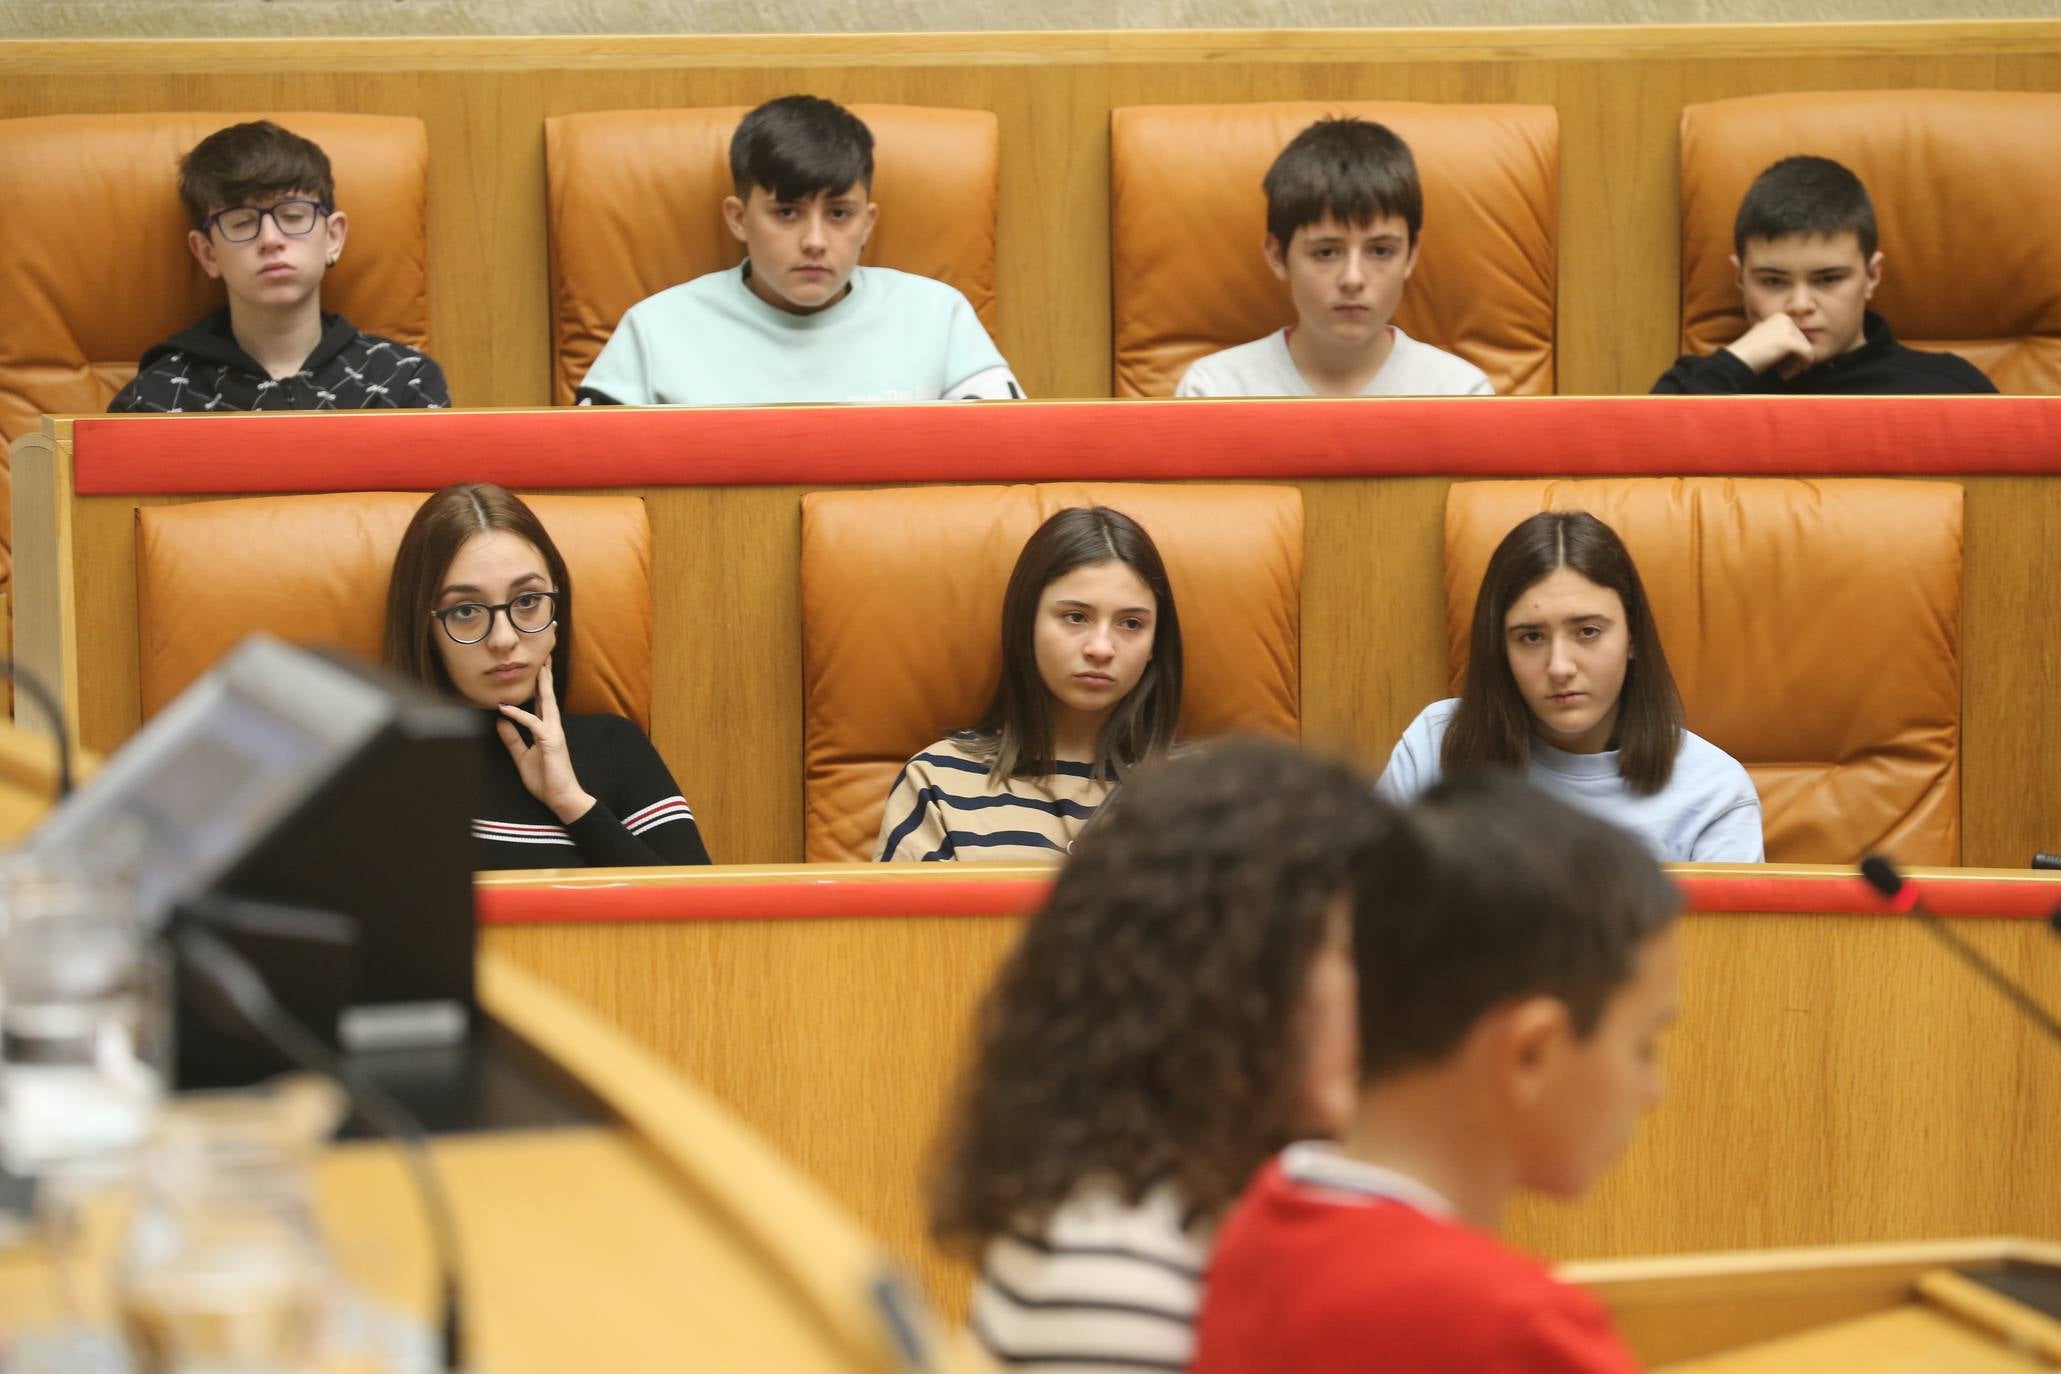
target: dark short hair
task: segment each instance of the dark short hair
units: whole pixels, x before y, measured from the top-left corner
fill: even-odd
[[[1395,814],[1351,768],[1268,741],[1241,738],[1151,765],[1086,830],[983,1001],[956,1105],[940,1138],[931,1223],[940,1237],[977,1244],[1016,1226],[1035,1225],[1083,1181],[1105,1182],[1133,1201],[1162,1180],[1175,1184],[1184,1205],[1205,1216],[1219,1213],[1266,1157],[1310,1128],[1300,1117],[1304,1044],[1299,1015],[1333,904],[1380,902],[1362,887],[1370,845]]]
[[[180,160],[179,195],[189,219],[197,230],[216,211],[296,191],[305,193],[330,208],[336,205],[331,161],[318,145],[266,119],[229,126],[207,136]]]
[[[835,102],[808,95],[790,95],[766,102],[750,112],[739,125],[730,144],[730,165],[736,196],[747,199],[752,188],[764,188],[775,201],[797,201],[819,194],[837,195],[856,185],[871,189],[874,139],[865,123]]]
[[[1680,894],[1642,844],[1627,832],[1540,792],[1517,775],[1496,769],[1449,775],[1407,808],[1373,842],[1363,886],[1378,898],[1355,912],[1354,959],[1358,971],[1361,1074],[1365,1081],[1445,1061],[1486,1013],[1514,999],[1544,995],[1565,1003],[1577,1036],[1594,1031],[1611,997],[1632,976],[1642,944],[1671,925],[1680,912]]]
[[[556,593],[556,638],[551,661],[554,693],[562,707],[571,677],[573,593],[567,566],[541,521],[521,499],[498,485],[480,483],[449,486],[429,496],[415,513],[402,538],[389,580],[382,650],[383,664],[402,676],[452,698],[461,698],[431,637],[443,634],[430,615],[453,560],[467,541],[481,533],[506,530],[537,548]]]
[[[1734,225],[1735,252],[1743,259],[1749,239],[1769,240],[1798,235],[1829,236],[1852,231],[1857,237],[1863,259],[1871,258],[1877,248],[1878,234],[1875,212],[1865,186],[1851,170],[1831,159],[1814,156],[1792,156],[1772,164],[1754,180],[1741,202]]]
[[[1409,145],[1384,125],[1350,117],[1321,119],[1296,135],[1275,159],[1264,177],[1268,232],[1286,253],[1295,231],[1330,216],[1352,226],[1366,225],[1382,214],[1404,220],[1413,245],[1422,225],[1423,196],[1416,166]]]
[[[1684,731],[1684,711],[1637,568],[1621,539],[1612,528],[1586,511],[1562,510],[1537,513],[1510,530],[1489,559],[1475,603],[1466,673],[1460,700],[1441,747],[1441,768],[1446,771],[1486,765],[1527,768],[1535,718],[1511,671],[1503,626],[1510,609],[1528,588],[1563,567],[1617,594],[1624,607],[1632,655],[1620,695],[1617,728],[1620,774],[1634,794],[1652,795],[1669,781]]]
[[[1173,591],[1160,554],[1148,533],[1132,517],[1106,507],[1070,507],[1049,517],[1022,547],[1005,590],[1001,620],[1001,674],[988,707],[973,728],[975,749],[991,753],[996,777],[1043,776],[1054,772],[1052,697],[1037,666],[1034,637],[1040,599],[1048,584],[1084,566],[1119,561],[1140,577],[1155,598],[1153,655],[1138,682],[1112,711],[1103,726],[1094,766],[1096,777],[1123,779],[1132,767],[1171,746],[1178,725],[1183,677],[1182,640]]]

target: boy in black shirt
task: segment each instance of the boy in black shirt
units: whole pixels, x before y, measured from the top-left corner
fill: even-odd
[[[1708,357],[1683,356],[1654,384],[1655,393],[1876,394],[1994,393],[1997,388],[1974,366],[1956,355],[1916,351],[1897,343],[1885,319],[1866,308],[1884,270],[1873,207],[1861,181],[1843,165],[1822,157],[1796,156],[1772,164],[1749,188],[1736,217],[1734,266],[1750,328],[1739,339]]]
[[[321,313],[321,281],[345,248],[347,216],[335,206],[331,164],[319,146],[266,120],[219,129],[180,161],[180,196],[193,225],[187,243],[205,272],[225,284],[228,306],[144,353],[137,376],[115,396],[109,411],[227,411],[445,407],[451,400],[438,364],[407,345],[361,332],[339,315]]]

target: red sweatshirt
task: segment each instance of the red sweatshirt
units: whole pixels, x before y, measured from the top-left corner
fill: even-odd
[[[1405,1179],[1314,1146],[1295,1146],[1260,1171],[1224,1223],[1209,1265],[1192,1374],[1389,1374],[1637,1374],[1638,1366],[1596,1298],[1556,1280],[1542,1264],[1443,1214],[1435,1195]]]

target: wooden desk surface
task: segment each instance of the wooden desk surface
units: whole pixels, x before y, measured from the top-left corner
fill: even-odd
[[[493,1374],[560,1374],[564,1371],[780,1371],[884,1374],[901,1367],[899,1330],[933,1339],[936,1370],[978,1372],[989,1367],[960,1340],[937,1337],[924,1310],[896,1309],[904,1323],[883,1320],[879,1294],[893,1276],[879,1248],[815,1186],[710,1100],[586,1012],[522,972],[488,956],[480,962],[480,998],[499,1021],[582,1083],[617,1118],[614,1125],[437,1138],[433,1149],[454,1201],[475,1363]],[[342,1276],[384,1304],[426,1317],[432,1302],[432,1264],[424,1218],[397,1151],[375,1143],[332,1147],[318,1163],[319,1212],[325,1236]],[[0,1338],[48,1323],[59,1309],[47,1259],[32,1245],[0,1253]],[[80,1274],[99,1277],[98,1291],[84,1295],[90,1312],[109,1310],[107,1285],[126,1209],[112,1196],[92,1211]]]

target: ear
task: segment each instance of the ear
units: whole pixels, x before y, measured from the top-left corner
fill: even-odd
[[[1735,253],[1727,257],[1733,272],[1735,285],[1743,292],[1745,285],[1743,267],[1740,257]]]
[[[735,195],[724,197],[721,208],[725,223],[735,239],[741,243],[746,241],[744,218],[745,214],[745,203]]]
[[[1413,272],[1417,262],[1419,250],[1421,246],[1421,238],[1413,238],[1410,244],[1402,274],[1403,278],[1406,282]]]
[[[221,270],[216,260],[213,241],[211,235],[197,230],[190,230],[188,236],[187,243],[192,254],[208,277],[212,279],[220,279]]]
[[[1528,1112],[1552,1095],[1566,1051],[1575,1039],[1567,1005],[1555,997],[1532,996],[1510,1004],[1496,1014],[1496,1067],[1511,1107]]]
[[[346,241],[348,229],[348,222],[346,213],[340,210],[331,212],[327,222],[327,265],[333,268],[340,257]]]
[[[878,204],[869,201],[865,207],[862,218],[863,222],[861,237],[861,249],[865,247],[877,225],[878,213]]]
[[[1866,266],[1864,300],[1870,300],[1881,282],[1884,260],[1882,252],[1878,249],[1871,257]]]
[[[1285,282],[1288,278],[1288,272],[1285,256],[1287,249],[1274,234],[1269,233],[1265,238],[1263,244],[1263,253],[1270,268],[1277,277]]]

